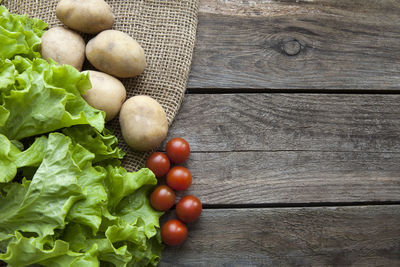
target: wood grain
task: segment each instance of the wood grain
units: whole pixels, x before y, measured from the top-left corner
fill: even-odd
[[[204,210],[200,220],[189,226],[189,238],[184,244],[178,247],[167,247],[163,252],[161,266],[364,266],[400,266],[400,206],[392,206],[293,208],[259,209],[230,209]]]
[[[400,152],[400,95],[363,95],[341,94],[188,94],[185,98],[180,110],[170,130],[168,139],[173,136],[183,136],[189,141],[192,150],[198,152],[260,151],[312,151],[385,152]]]
[[[249,152],[193,153],[185,166],[190,170],[193,176],[192,186],[184,192],[179,192],[178,196],[189,194],[197,195],[205,205],[232,205],[255,204],[259,205],[302,204],[325,202],[333,203],[352,202],[400,201],[400,154],[395,153],[325,152],[284,152]]]
[[[261,0],[199,0],[200,5],[199,10],[200,13],[220,14],[238,16],[280,16],[284,15],[288,16],[293,15],[297,15],[310,13],[315,15],[318,14],[322,14],[329,15],[329,13],[324,11],[328,10],[331,12],[349,12],[359,16],[379,15],[383,14],[389,19],[381,22],[391,24],[390,19],[398,19],[396,12],[397,8],[399,8],[397,0],[355,0],[351,1],[345,0],[282,0],[275,1]]]
[[[314,94],[219,94],[213,95],[200,94],[186,96],[180,112],[170,130],[167,140],[172,137],[179,136],[186,138],[191,146],[192,154],[186,165],[193,174],[193,185],[187,193],[198,195],[205,204],[212,205],[341,202],[400,201],[400,95],[354,95]]]
[[[400,52],[397,45],[400,38],[400,4],[393,0],[363,0],[349,1],[345,0],[285,1],[238,1],[226,1],[202,0],[200,10],[197,40],[188,87],[199,90],[230,89],[254,89],[351,90],[391,90],[398,91],[400,82],[399,68]]]

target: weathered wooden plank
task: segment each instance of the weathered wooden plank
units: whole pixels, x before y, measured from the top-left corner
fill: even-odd
[[[193,185],[187,193],[198,195],[204,203],[213,205],[240,204],[307,203],[331,202],[400,201],[400,95],[267,94],[205,95],[187,95],[167,138],[181,136],[187,139],[191,146],[192,154],[186,165],[193,174]]]
[[[398,71],[400,55],[398,44],[400,37],[400,5],[398,1],[388,0],[359,0],[355,1],[339,0],[291,1],[243,1],[239,0],[227,1],[201,0],[197,40],[188,87],[200,89],[226,88],[289,89],[370,89],[399,90],[400,76]]]
[[[185,97],[182,107],[169,132],[169,137],[176,136],[183,136],[188,140],[193,151],[201,152],[234,151],[333,151],[386,152],[400,152],[400,95],[363,95],[341,94],[195,94],[190,94]]]
[[[399,4],[397,0],[355,0],[351,1],[345,0],[274,0],[227,0],[200,0],[199,12],[203,13],[220,14],[240,16],[278,16],[297,15],[310,13],[315,14],[327,14],[327,9],[331,12],[346,12],[355,13],[352,15],[366,17],[371,15],[385,14],[387,19],[380,23],[392,23],[389,19],[398,19],[398,15],[396,12]]]
[[[191,194],[196,195],[207,205],[252,204],[310,203],[329,202],[333,203],[344,202],[395,201],[400,201],[400,153],[322,152],[298,151],[290,152],[284,151],[282,152],[236,152],[206,153],[193,153],[186,165],[193,175],[193,182],[191,187],[186,191],[177,195]]]
[[[204,210],[200,220],[189,226],[189,238],[184,244],[178,247],[167,247],[162,254],[162,262],[159,266],[400,266],[400,205],[387,206],[331,207],[305,208],[244,209],[222,209]],[[173,212],[165,216],[174,217]]]

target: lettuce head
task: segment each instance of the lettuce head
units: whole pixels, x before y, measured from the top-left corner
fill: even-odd
[[[149,169],[144,168],[136,172],[129,172],[120,165],[124,153],[118,146],[117,138],[104,127],[105,113],[88,105],[81,96],[91,85],[87,74],[80,72],[71,66],[41,59],[39,52],[40,39],[47,24],[40,20],[21,15],[10,14],[4,6],[0,6],[0,215],[0,260],[11,266],[96,266],[156,266],[160,260],[162,247],[159,220],[162,213],[154,210],[149,203],[149,194],[158,181]]]

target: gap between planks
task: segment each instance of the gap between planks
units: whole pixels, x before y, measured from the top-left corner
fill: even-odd
[[[308,150],[304,149],[298,150],[286,150],[282,149],[284,150],[229,150],[211,151],[213,150],[207,151],[193,151],[190,153],[195,154],[204,154],[211,153],[215,154],[222,153],[248,153],[246,152],[255,153],[271,153],[290,152],[317,152],[319,153],[323,152],[330,153],[345,153],[364,152],[366,151],[358,150],[314,150],[312,149]],[[381,151],[369,151],[367,152],[372,154],[377,153],[381,154],[383,152]],[[399,154],[399,152],[391,151],[386,152],[386,151],[383,153],[392,154]],[[165,149],[161,149],[160,152],[164,152],[165,154]]]
[[[400,201],[367,201],[363,202],[330,202],[308,203],[265,203],[243,204],[207,204],[203,205],[203,209],[222,209],[220,210],[227,209],[273,209],[296,208],[302,208],[300,207],[309,208],[332,207],[356,207],[379,206],[393,206],[400,205]],[[175,206],[172,208],[175,209]]]
[[[275,94],[328,94],[352,95],[356,94],[369,95],[398,95],[400,92],[400,85],[398,89],[389,90],[381,89],[325,89],[321,88],[315,89],[288,89],[282,88],[278,89],[270,88],[260,88],[256,89],[248,88],[198,88],[190,87],[186,89],[186,94],[196,95],[194,94],[264,94],[268,93]]]

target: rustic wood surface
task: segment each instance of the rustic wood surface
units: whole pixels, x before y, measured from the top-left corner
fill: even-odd
[[[226,152],[222,153],[194,153],[186,166],[193,174],[193,183],[190,189],[177,195],[191,194],[198,195],[205,205],[250,204],[283,204],[287,203],[352,202],[400,201],[400,154],[380,153],[363,153],[295,152]]]
[[[205,205],[199,221],[188,225],[190,235],[182,246],[165,248],[160,266],[386,266],[400,266],[400,14],[400,0],[199,0],[200,8],[197,41],[186,95],[181,109],[170,129],[167,139],[177,136],[183,137],[189,141],[192,151],[190,158],[184,165],[193,173],[193,184],[189,190],[178,193],[178,198],[187,194],[197,195]],[[176,216],[173,209],[162,217],[161,223]]]
[[[341,152],[400,152],[400,95],[312,94],[187,94],[180,110],[169,132],[169,136],[185,136],[191,144],[191,150],[198,152],[281,151],[318,151]]]
[[[164,250],[162,266],[400,266],[400,206],[360,206],[358,207],[340,207],[249,209],[226,209],[222,211],[217,209],[206,210],[200,220],[189,227],[189,239],[183,245],[174,248],[168,247]]]
[[[190,76],[189,87],[201,91],[218,89],[258,89],[347,90],[398,90],[400,82],[399,68],[400,52],[398,46],[400,35],[400,4],[395,0],[332,0],[298,1],[294,0],[278,1],[256,0],[252,1],[238,0],[225,1],[219,0],[201,0],[198,31],[198,38]]]
[[[355,95],[301,94],[192,94],[187,96],[167,139],[176,136],[185,136],[191,145],[192,155],[186,165],[191,171],[194,177],[193,184],[188,193],[198,194],[205,204],[234,204],[344,202],[387,201],[400,201],[400,143],[399,139],[400,127],[400,95]]]
[[[188,190],[177,195],[194,194],[204,202],[204,211],[199,221],[189,226],[189,238],[182,246],[165,248],[160,266],[400,266],[400,94],[400,47],[400,2],[396,0],[286,0],[276,1],[254,0],[200,0],[198,37],[186,96],[183,105],[170,130],[168,137],[181,136],[189,141],[192,151],[189,161],[185,164],[193,173],[193,186]],[[161,219],[175,218],[175,212],[171,211]]]

